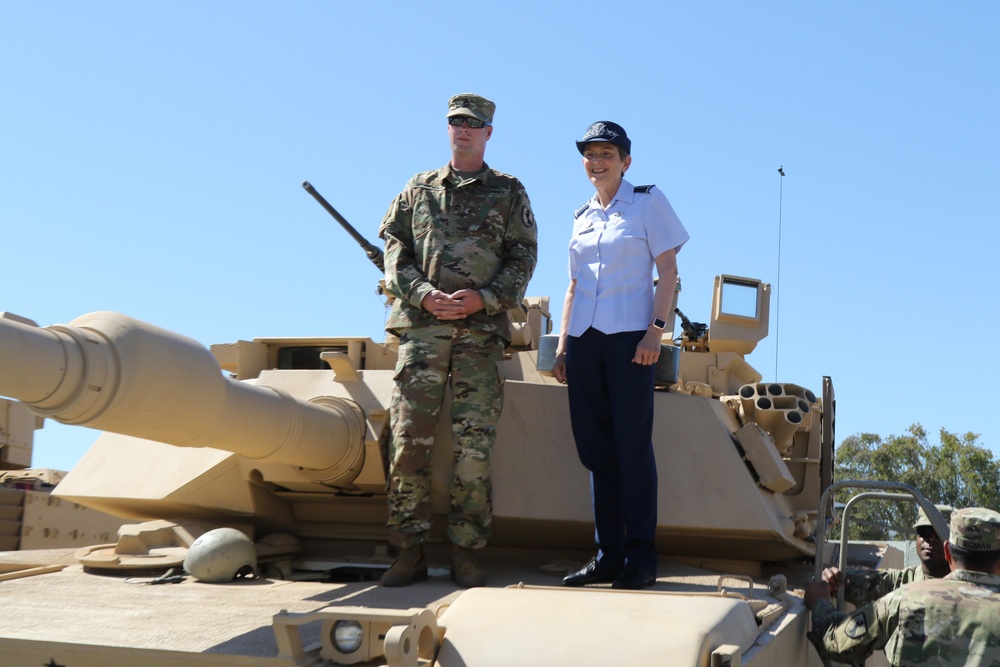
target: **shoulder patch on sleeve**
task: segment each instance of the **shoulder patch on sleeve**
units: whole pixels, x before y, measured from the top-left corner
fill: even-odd
[[[574,219],[578,218],[591,206],[589,201],[577,209],[574,214]]]
[[[532,210],[526,205],[522,210],[522,222],[525,228],[529,228],[534,226],[535,222]]]
[[[634,186],[634,192],[639,193],[650,193],[651,189],[655,187],[655,185],[651,184],[647,185]]]
[[[868,632],[867,621],[863,612],[855,612],[846,622],[845,631],[848,637],[852,639],[858,639],[864,637]]]

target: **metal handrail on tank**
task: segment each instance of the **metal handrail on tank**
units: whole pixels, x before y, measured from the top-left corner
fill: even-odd
[[[364,465],[366,424],[363,410],[355,402],[327,395],[304,401],[271,387],[225,378],[217,362],[208,350],[191,339],[121,314],[106,311],[87,314],[66,325],[39,327],[9,318],[0,319],[0,395],[17,399],[35,414],[58,421],[184,447],[211,447],[233,452],[256,461],[282,463],[309,469],[312,477],[333,485],[350,484]]]
[[[840,542],[841,546],[838,557],[838,569],[842,572],[846,572],[848,551],[846,547],[848,540],[848,530],[854,506],[866,500],[882,500],[901,501],[913,499],[910,495],[903,493],[871,492],[864,492],[852,497],[845,505],[842,512]],[[840,610],[844,604],[846,586],[840,586],[838,590],[836,607]]]

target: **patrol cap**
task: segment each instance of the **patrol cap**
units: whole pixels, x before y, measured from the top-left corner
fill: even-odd
[[[495,109],[495,104],[491,101],[481,96],[470,93],[463,93],[454,96],[449,100],[447,118],[458,116],[464,116],[476,118],[485,122],[491,125]]]
[[[1000,513],[984,508],[973,507],[956,510],[951,514],[950,529],[951,533],[950,542],[953,546],[970,551],[1000,551]]]
[[[576,142],[577,147],[582,156],[587,144],[593,142],[609,142],[624,149],[626,154],[630,154],[631,142],[623,128],[619,125],[610,121],[598,121],[590,125],[583,138]]]
[[[934,526],[926,515],[922,507],[918,506],[918,516],[916,521],[913,525],[914,529],[925,526]],[[941,513],[946,523],[950,521],[950,517],[954,510],[953,506],[947,505],[935,505],[936,509]]]

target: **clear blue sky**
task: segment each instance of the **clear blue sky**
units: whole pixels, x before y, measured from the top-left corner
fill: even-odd
[[[527,187],[539,224],[540,260],[528,294],[550,296],[557,323],[566,284],[566,249],[573,211],[592,193],[573,143],[595,119],[615,120],[633,137],[632,183],[655,183],[665,191],[693,238],[679,255],[682,309],[692,320],[708,322],[713,277],[720,273],[757,277],[773,283],[771,336],[749,358],[765,379],[796,383],[819,392],[823,375],[832,376],[838,397],[837,439],[863,432],[899,434],[916,421],[931,431],[978,432],[981,444],[1000,452],[1000,431],[992,402],[1000,367],[993,337],[1000,328],[994,287],[1000,218],[998,2],[624,2],[169,2],[7,2],[1,11],[0,217],[3,233],[0,307],[50,326],[94,310],[115,310],[182,333],[206,345],[267,336],[364,335],[381,341],[385,311],[374,290],[379,276],[357,246],[300,187],[308,179],[371,241],[390,201],[413,173],[443,165],[449,158],[444,117],[448,97],[471,90],[497,101],[495,130],[486,152],[489,165],[518,176]],[[36,436],[35,465],[66,469],[80,457],[97,433],[50,423]]]

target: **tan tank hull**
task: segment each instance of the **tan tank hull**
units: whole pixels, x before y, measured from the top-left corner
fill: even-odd
[[[550,590],[555,574],[581,564],[594,546],[588,475],[578,460],[570,430],[565,387],[537,369],[538,343],[547,326],[547,300],[531,300],[508,356],[505,401],[493,459],[494,535],[484,554],[491,577],[489,589],[462,594],[444,582],[395,593],[366,584],[287,586],[288,600],[276,594],[271,627],[274,654],[214,662],[193,657],[212,650],[203,644],[174,648],[178,664],[318,665],[319,656],[345,664],[422,664],[418,648],[430,636],[440,665],[590,664],[616,662],[593,644],[608,628],[584,611],[596,603],[624,615],[685,619],[684,641],[665,644],[641,640],[658,624],[626,623],[618,630],[637,643],[618,657],[630,664],[648,656],[675,655],[658,664],[802,665],[815,660],[805,641],[806,617],[799,598],[766,581],[780,563],[793,563],[786,580],[809,574],[818,501],[829,481],[833,412],[824,412],[824,400],[796,385],[765,384],[743,357],[766,330],[766,318],[742,318],[714,309],[725,321],[726,338],[683,342],[678,382],[655,394],[654,440],[660,483],[657,548],[666,558],[654,593]],[[385,562],[385,459],[383,453],[395,355],[392,347],[360,338],[260,339],[213,347],[212,354],[193,341],[115,313],[94,313],[62,326],[39,328],[22,321],[0,320],[0,393],[18,400],[38,415],[106,431],[55,491],[57,496],[122,517],[243,528],[257,541],[276,531],[295,534],[302,546],[295,563],[341,561],[364,567]],[[448,563],[443,536],[451,465],[449,424],[441,421],[433,463],[436,532],[430,547],[432,563]],[[320,644],[329,644],[334,621],[351,616],[380,638],[363,651],[346,657],[327,646],[314,650],[298,633],[301,625],[319,626]],[[109,637],[94,654],[141,664],[168,664],[164,646]],[[0,644],[34,660],[46,646],[26,628]],[[705,570],[730,573],[747,592],[732,599]],[[493,661],[476,641],[523,641]],[[475,640],[478,617],[506,607],[481,640]],[[72,569],[58,573],[66,586],[93,587],[93,581]],[[576,609],[572,641],[566,643],[559,610]],[[59,648],[76,664],[89,664],[74,638]],[[417,612],[458,601],[429,621]],[[763,283],[738,279],[741,288],[753,283],[765,303],[770,289]],[[709,595],[710,601],[694,602],[674,589]],[[542,588],[495,589],[522,581]],[[200,625],[216,623],[221,637],[223,622],[212,614]],[[417,613],[407,621],[402,611],[416,601]],[[718,300],[727,281],[723,276],[715,287]],[[537,618],[516,612],[535,609]]]

